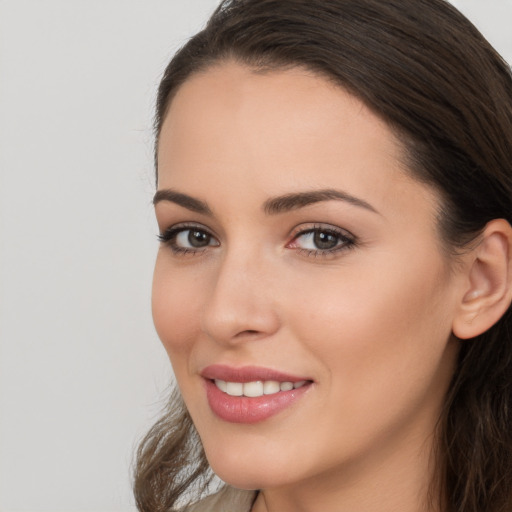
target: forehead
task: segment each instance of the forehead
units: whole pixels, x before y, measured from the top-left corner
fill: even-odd
[[[412,184],[421,189],[421,194],[427,193],[427,187],[411,179],[404,171],[402,146],[388,126],[358,99],[330,81],[307,70],[298,68],[261,73],[234,63],[224,63],[192,76],[178,91],[171,104],[161,131],[158,152],[159,186],[211,191],[228,196],[236,189],[238,195],[261,193],[261,197],[282,194],[313,187],[342,187],[354,195],[368,195],[378,203],[389,202],[401,196],[404,188]],[[226,191],[219,190],[221,183],[225,185]]]
[[[238,129],[243,129],[242,135],[248,131],[253,135],[264,129],[269,138],[280,139],[272,129],[287,128],[287,134],[291,129],[298,135],[310,136],[315,133],[322,137],[329,130],[344,128],[346,132],[363,128],[368,136],[374,135],[389,144],[387,149],[396,157],[400,152],[400,144],[394,138],[387,124],[370,111],[363,102],[326,78],[301,67],[261,72],[230,61],[211,66],[205,71],[194,74],[177,90],[162,126],[162,137],[179,124],[180,132],[186,131],[186,135],[200,134],[201,128],[230,127],[236,124]],[[210,124],[205,126],[207,120]]]

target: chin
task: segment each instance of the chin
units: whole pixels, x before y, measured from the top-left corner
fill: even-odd
[[[246,490],[253,490],[268,489],[274,487],[278,487],[286,483],[285,482],[277,481],[273,474],[267,474],[268,467],[238,469],[231,467],[228,468],[224,466],[219,468],[212,466],[212,468],[217,476],[226,483],[236,488]]]
[[[284,467],[279,463],[275,453],[266,455],[264,450],[259,449],[257,454],[250,450],[237,449],[235,450],[225,450],[211,454],[206,451],[207,457],[211,467],[217,476],[226,483],[236,488],[250,490],[267,489],[273,487],[277,487],[288,484],[291,476],[290,467]]]

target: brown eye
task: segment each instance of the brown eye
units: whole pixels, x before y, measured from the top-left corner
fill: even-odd
[[[212,246],[218,246],[220,245],[216,238],[207,230],[194,226],[189,227],[183,226],[176,226],[167,230],[158,237],[160,241],[171,248],[176,253],[192,253],[197,252]]]
[[[316,249],[325,250],[333,249],[337,246],[340,241],[340,237],[338,234],[328,231],[319,231],[321,230],[313,232],[313,243]]]
[[[345,230],[339,228],[327,226],[317,226],[298,232],[292,241],[287,247],[303,252],[308,256],[327,256],[352,247],[357,243],[355,237]]]
[[[219,245],[215,238],[210,233],[205,230],[193,227],[191,228],[181,228],[170,238],[169,243],[178,250],[188,250],[192,251],[198,249],[202,249],[211,246],[215,246]]]
[[[187,241],[190,246],[194,248],[201,248],[210,245],[211,240],[212,236],[203,231],[195,229],[191,229],[183,231],[176,238],[177,242],[182,234],[184,235],[188,233],[187,237]]]

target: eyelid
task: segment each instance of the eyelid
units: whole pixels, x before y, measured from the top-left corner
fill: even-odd
[[[332,224],[328,223],[313,222],[311,223],[303,223],[298,226],[294,227],[291,231],[289,237],[293,239],[300,235],[305,234],[311,232],[324,230],[325,231],[330,231],[339,234],[339,235],[355,241],[358,238],[348,230]]]
[[[307,256],[322,257],[333,257],[337,255],[337,253],[351,249],[356,246],[358,242],[357,237],[347,230],[335,225],[322,223],[312,223],[310,224],[302,224],[293,229],[290,234],[291,240],[287,243],[287,247]],[[331,233],[339,237],[341,243],[330,249],[313,249],[301,247],[293,247],[292,244],[302,236],[321,231]]]
[[[159,238],[167,234],[165,233],[182,231],[188,229],[196,229],[204,231],[213,237],[217,239],[219,238],[214,231],[210,228],[198,222],[178,222],[180,223],[173,224],[161,230],[158,236]]]
[[[217,247],[221,245],[215,233],[209,228],[197,222],[183,222],[181,223],[174,224],[163,230],[157,235],[157,237],[161,244],[168,246],[175,254],[186,255],[194,255],[205,251],[209,247]],[[216,241],[215,244],[208,245],[201,247],[193,248],[195,247],[180,247],[175,244],[176,238],[179,234],[185,231],[189,231],[190,230],[195,230],[203,232]]]

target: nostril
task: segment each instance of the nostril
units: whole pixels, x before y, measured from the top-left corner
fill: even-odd
[[[262,332],[258,330],[249,329],[247,330],[243,330],[236,334],[235,338],[253,338],[262,334]]]

